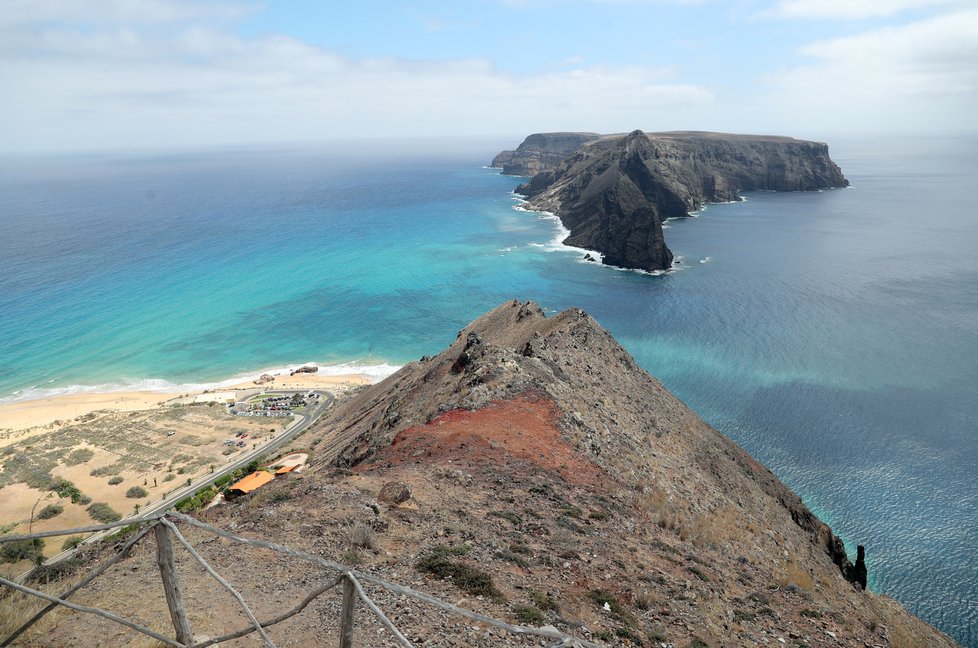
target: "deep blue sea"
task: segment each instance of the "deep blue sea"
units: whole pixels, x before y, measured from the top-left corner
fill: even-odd
[[[0,398],[8,400],[90,389],[204,384],[305,362],[389,371],[390,367],[441,349],[474,317],[508,299],[534,299],[553,312],[571,306],[587,309],[651,372],[709,421],[774,470],[848,542],[866,544],[872,587],[893,596],[967,646],[978,647],[978,215],[974,192],[978,168],[978,138],[877,140],[830,139],[832,153],[854,186],[850,189],[798,194],[750,193],[742,203],[711,206],[693,217],[668,222],[667,242],[682,261],[677,271],[655,277],[582,263],[579,254],[554,245],[557,223],[517,209],[511,191],[519,181],[482,166],[509,142],[429,146],[419,142],[395,154],[376,144],[182,153],[2,158],[0,169]]]

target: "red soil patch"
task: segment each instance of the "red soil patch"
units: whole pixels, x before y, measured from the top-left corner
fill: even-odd
[[[515,468],[521,461],[560,475],[567,482],[574,485],[609,486],[611,480],[603,468],[576,452],[563,438],[557,426],[558,412],[555,403],[546,396],[528,393],[509,400],[494,402],[476,411],[458,410],[447,412],[425,425],[408,428],[397,435],[390,446],[379,453],[365,470],[377,467],[464,461],[470,464]]]

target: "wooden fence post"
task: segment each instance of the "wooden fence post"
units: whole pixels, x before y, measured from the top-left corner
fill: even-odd
[[[157,560],[171,618],[176,634],[177,641],[188,646],[194,644],[191,628],[183,603],[173,557],[173,549],[169,530],[165,525],[158,523],[154,530],[157,547]]]
[[[344,575],[343,582],[342,608],[341,617],[340,637],[339,648],[353,648],[353,637],[355,616],[356,596],[355,586],[352,580],[353,575],[348,573]]]

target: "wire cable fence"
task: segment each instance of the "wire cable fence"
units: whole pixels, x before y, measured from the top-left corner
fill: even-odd
[[[551,627],[530,627],[512,624],[445,602],[437,598],[323,558],[271,542],[242,537],[175,511],[167,512],[82,528],[0,537],[0,544],[4,543],[95,532],[136,525],[144,525],[131,535],[116,553],[99,565],[80,581],[56,596],[49,594],[15,581],[0,577],[0,586],[45,600],[49,603],[0,642],[0,648],[9,646],[50,612],[60,606],[109,620],[175,648],[204,648],[256,633],[266,648],[276,648],[266,629],[296,616],[316,599],[327,592],[340,588],[342,600],[339,623],[339,648],[353,648],[357,601],[361,602],[399,646],[413,648],[413,644],[365,591],[362,583],[370,584],[462,617],[514,635],[552,640],[548,647],[600,648],[597,644],[568,635]],[[259,620],[241,593],[215,570],[178,528],[178,523],[191,527],[238,544],[271,551],[317,565],[337,574],[334,579],[316,588],[290,610],[264,620]],[[156,560],[175,636],[170,637],[106,610],[78,604],[67,600],[132,553],[133,548],[151,532],[156,538]],[[183,547],[205,572],[233,597],[249,622],[247,626],[217,637],[195,640],[174,562],[173,541]]]

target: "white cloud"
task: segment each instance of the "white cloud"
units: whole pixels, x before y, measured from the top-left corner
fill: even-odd
[[[781,16],[795,18],[830,18],[853,19],[893,16],[908,10],[941,7],[965,3],[961,0],[780,0],[775,13]]]
[[[24,25],[48,22],[60,22],[90,24],[125,23],[163,23],[184,21],[203,18],[229,20],[240,18],[257,10],[258,6],[235,2],[227,2],[208,0],[5,0],[0,17],[0,26]]]
[[[879,29],[848,37],[817,42],[804,46],[801,52],[814,60],[812,64],[783,70],[768,78],[776,92],[772,100],[779,111],[808,119],[817,124],[835,123],[866,124],[869,128],[975,129],[974,111],[978,101],[978,8],[945,14],[905,25]]]
[[[711,104],[714,95],[700,86],[671,82],[669,70],[646,67],[579,67],[561,72],[521,75],[503,74],[487,60],[416,61],[396,59],[351,59],[284,35],[247,39],[207,23],[184,25],[174,29],[143,29],[139,25],[119,24],[98,30],[74,29],[63,24],[0,31],[0,150],[243,143],[370,136],[478,135],[564,129],[622,130],[641,125],[667,123],[675,115],[689,115]]]

